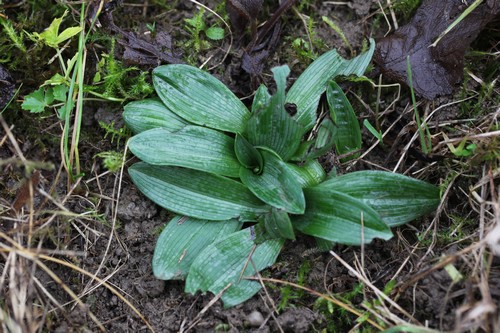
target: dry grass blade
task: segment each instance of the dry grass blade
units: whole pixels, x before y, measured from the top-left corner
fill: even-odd
[[[56,282],[71,296],[76,303],[83,307],[83,308],[100,328],[102,331],[106,331],[95,316],[89,311],[86,308],[79,297],[68,287],[60,279],[56,274],[41,261],[41,259],[61,265],[69,268],[94,279],[123,301],[131,310],[137,314],[139,318],[143,321],[151,332],[154,332],[154,330],[146,319],[135,306],[128,301],[124,296],[113,287],[111,285],[83,269],[70,263],[64,261],[53,257],[38,253],[34,250],[24,248],[8,236],[0,232],[0,237],[12,244],[12,248],[0,242],[0,246],[2,247],[2,252],[6,252],[15,256],[18,255],[33,262],[42,269]]]

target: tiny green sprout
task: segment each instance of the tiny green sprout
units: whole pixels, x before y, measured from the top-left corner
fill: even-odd
[[[428,183],[395,173],[378,171],[361,171],[340,175],[334,173],[328,176],[317,158],[334,148],[341,154],[354,156],[362,146],[359,124],[351,104],[334,79],[338,76],[362,76],[370,62],[376,45],[372,39],[369,50],[348,61],[332,50],[317,58],[297,79],[287,92],[288,65],[272,68],[276,89],[272,95],[264,84],[258,87],[250,109],[225,85],[213,76],[196,67],[178,64],[161,66],[153,70],[153,83],[158,97],[129,103],[125,106],[124,121],[136,134],[128,140],[128,147],[140,161],[128,167],[129,175],[139,190],[157,204],[175,214],[160,234],[153,257],[153,274],[163,280],[186,279],[185,291],[193,294],[199,291],[220,294],[226,308],[242,303],[257,293],[262,287],[257,281],[247,279],[273,264],[286,241],[293,241],[302,234],[316,237],[322,249],[327,250],[334,243],[358,245],[378,239],[387,240],[393,236],[391,228],[404,224],[434,210],[440,202],[439,189]],[[329,118],[318,120],[317,110],[324,92],[329,106]],[[307,271],[305,263],[299,277],[303,279]],[[199,26],[199,22],[189,21],[191,26]],[[318,135],[310,136],[311,131]]]
[[[456,147],[450,142],[447,143],[447,145],[450,150],[455,156],[460,157],[468,157],[474,154],[477,149],[477,145],[472,143],[467,144],[468,139],[467,138],[463,138],[460,142],[458,146]],[[447,134],[443,134],[444,137],[446,141],[449,141],[449,138],[445,135]]]

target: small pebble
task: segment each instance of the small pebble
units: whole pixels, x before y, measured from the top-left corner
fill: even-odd
[[[253,311],[247,316],[247,320],[250,326],[255,327],[259,327],[263,324],[264,320],[264,318],[262,314],[258,311]]]

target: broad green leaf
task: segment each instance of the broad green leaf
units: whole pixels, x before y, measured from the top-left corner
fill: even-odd
[[[131,102],[124,106],[123,118],[126,124],[134,133],[138,133],[155,128],[164,128],[171,132],[178,131],[190,123],[188,122],[174,113],[169,109],[158,99],[146,99],[144,100]]]
[[[177,215],[169,221],[161,233],[157,241],[152,262],[154,276],[160,279],[167,280],[184,279],[187,275],[189,268],[195,259],[208,245],[225,237],[241,228],[241,223],[235,220],[221,221],[215,221],[201,220]]]
[[[194,261],[190,268],[186,281],[185,291],[193,294],[198,290],[204,292],[209,291],[216,295],[229,285],[231,286],[223,293],[222,298],[225,307],[230,307],[241,303],[249,299],[261,289],[261,284],[257,281],[246,280],[245,277],[255,276],[256,272],[254,268],[260,271],[272,265],[275,261],[284,243],[284,239],[270,239],[258,244],[254,242],[254,228],[251,227],[232,234],[225,238],[206,247]]]
[[[332,178],[321,184],[320,187],[328,187],[358,199],[373,208],[390,227],[397,226],[413,220],[436,209],[440,201],[438,188],[428,183],[402,175],[394,173],[379,171],[359,171]]]
[[[159,96],[168,108],[181,117],[195,124],[225,131],[235,133],[243,133],[250,114],[243,103],[221,82],[211,75],[195,67],[181,64],[159,66],[153,70],[153,82],[156,90]]]
[[[360,200],[345,194],[336,190],[335,186],[322,186],[324,183],[318,186],[304,189],[306,200],[307,209],[305,214],[293,216],[292,219],[293,226],[298,230],[306,234],[321,238],[338,243],[350,245],[357,245],[361,244],[363,238],[365,243],[369,243],[375,238],[389,240],[392,236],[389,226],[384,223],[375,210]]]
[[[224,176],[236,178],[239,176],[239,172],[240,164],[237,159],[234,150],[234,139],[221,132],[208,128],[189,125],[174,133],[162,128],[158,128],[139,133],[129,140],[129,148],[136,156],[148,164],[157,165],[167,165],[178,166],[213,173]]]
[[[263,167],[263,160],[261,155],[259,151],[254,147],[241,135],[237,134],[235,138],[235,142],[234,147],[237,158],[240,163],[245,167],[249,169],[256,173],[260,173]]]
[[[284,211],[273,208],[270,213],[265,214],[261,218],[263,221],[264,226],[268,234],[273,238],[283,238],[288,239],[295,240],[295,236],[290,218],[288,214]]]
[[[316,245],[319,250],[324,252],[329,251],[332,249],[335,244],[336,243],[322,238],[316,237],[315,236]]]
[[[281,209],[294,214],[302,214],[305,209],[305,201],[303,192],[301,186],[294,173],[290,171],[288,165],[272,153],[267,151],[261,150],[264,161],[263,171],[259,174],[254,173],[253,171],[245,168],[240,168],[240,179],[248,188],[253,193],[260,199],[270,205],[276,208]]]
[[[50,106],[54,100],[53,89],[52,87],[46,88],[41,87],[35,91],[25,96],[25,98],[21,106],[23,110],[27,110],[33,113],[39,113],[44,111],[46,107]]]
[[[316,186],[326,179],[326,174],[323,168],[320,163],[316,160],[311,160],[302,165],[303,166],[298,166],[294,164],[287,164],[288,167],[300,184],[302,188]]]
[[[155,128],[164,128],[171,132],[178,131],[190,123],[180,117],[167,108],[160,100],[155,98],[156,99],[147,99],[139,101],[134,101],[127,104],[124,108],[123,118],[128,127],[130,127],[134,133],[138,133]]]
[[[335,143],[337,154],[342,155],[361,149],[362,141],[360,126],[351,104],[338,84],[334,81],[330,81],[328,85],[326,94],[332,120],[335,126],[335,133],[333,137]],[[343,159],[344,162],[357,157],[360,154],[353,154]]]
[[[285,161],[289,160],[297,150],[300,144],[303,133],[303,128],[285,111],[285,96],[286,78],[290,69],[286,66],[272,68],[277,86],[277,90],[274,96],[272,96],[270,101],[266,108],[262,109],[256,107],[256,111],[252,113],[251,117],[247,124],[246,137],[251,144],[255,146],[261,146],[269,148],[276,152]],[[261,92],[264,97],[258,97],[265,100],[265,93]],[[260,104],[266,105],[265,102]]]
[[[270,95],[266,86],[262,84],[261,84],[257,90],[254,97],[251,110],[252,110],[252,113],[256,113],[261,111],[267,108],[269,104],[271,99],[271,95]]]
[[[328,82],[337,76],[344,75],[344,76],[353,75],[362,76],[371,60],[375,47],[374,39],[370,39],[370,47],[368,51],[350,60],[346,60],[339,55],[336,50],[332,50],[324,54],[315,60],[300,76],[289,90],[286,98],[286,102],[293,103],[297,106],[297,113],[294,118],[304,127],[305,132],[311,129],[314,125],[316,121],[316,112],[321,95],[325,92]]]
[[[155,166],[140,162],[129,167],[128,171],[133,181],[140,191],[153,201],[162,207],[178,214],[196,218],[216,221],[234,219],[242,221],[254,221],[258,215],[267,212],[270,208],[258,199],[242,184],[234,180],[205,172],[177,167],[167,166]]]

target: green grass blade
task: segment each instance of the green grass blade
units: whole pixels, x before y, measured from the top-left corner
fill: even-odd
[[[285,102],[297,104],[297,112],[295,119],[303,126],[305,131],[310,130],[314,125],[316,121],[316,111],[321,95],[325,92],[328,82],[337,76],[344,75],[355,75],[360,76],[364,73],[372,58],[375,47],[374,39],[370,39],[370,47],[368,51],[350,60],[346,60],[339,55],[336,50],[332,50],[322,55],[311,64],[295,82],[289,90]]]
[[[360,200],[353,197],[337,191],[336,186],[318,186],[304,189],[307,207],[305,214],[292,217],[292,222],[295,228],[306,234],[321,238],[338,243],[350,245],[360,245],[363,239],[365,243],[371,242],[375,238],[385,239],[386,240],[391,238],[392,234],[389,227],[384,223],[375,210]]]
[[[154,128],[164,128],[171,132],[178,131],[190,123],[188,122],[174,113],[169,109],[158,99],[146,99],[141,101],[133,101],[124,106],[123,118],[127,126],[136,134]]]
[[[211,75],[195,67],[185,65],[166,65],[158,67],[153,71],[153,82],[157,93],[168,108],[181,117],[195,124],[234,133],[243,133],[250,114],[244,104],[221,82]]]
[[[153,201],[162,207],[178,214],[197,218],[217,221],[222,220],[237,219],[243,221],[255,221],[258,215],[267,212],[270,208],[258,199],[242,184],[231,179],[200,171],[170,166],[154,166],[140,162],[129,167],[128,171],[133,181],[140,191]]]
[[[266,240],[258,244],[254,242],[255,235],[252,227],[232,234],[225,238],[208,246],[195,260],[191,266],[186,281],[185,291],[193,294],[198,290],[204,292],[209,291],[216,294],[222,291],[230,284],[232,285],[223,293],[222,298],[225,307],[230,307],[241,303],[249,299],[261,289],[260,283],[256,281],[245,280],[244,277],[256,275],[255,267],[259,272],[274,263],[284,243],[284,239],[276,239]]]
[[[157,165],[167,165],[178,166],[213,173],[224,176],[236,178],[239,176],[239,172],[240,164],[237,159],[234,150],[234,139],[221,132],[208,128],[190,125],[185,127],[178,132],[172,133],[167,130],[162,128],[158,128],[146,131],[136,135],[129,140],[129,148],[136,156],[148,164]]]
[[[438,206],[440,201],[438,188],[428,183],[401,175],[394,173],[378,171],[359,171],[332,178],[319,185],[334,188],[338,191],[348,195],[354,197],[375,209],[384,221],[391,227],[401,225],[433,211]]]
[[[161,233],[157,241],[152,262],[154,276],[160,279],[167,280],[185,279],[190,267],[195,259],[208,245],[225,237],[241,228],[241,223],[235,220],[221,221],[214,221],[202,220],[179,216],[175,216],[168,223]]]

